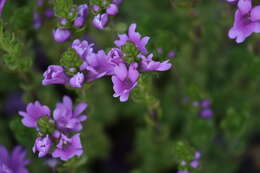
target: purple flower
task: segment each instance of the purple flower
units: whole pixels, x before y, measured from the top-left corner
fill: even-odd
[[[121,63],[124,63],[123,58],[122,60],[123,55],[123,51],[122,53],[121,49],[116,48],[112,48],[108,53],[109,58],[110,62],[110,64],[117,65]]]
[[[41,27],[42,23],[42,19],[40,15],[36,12],[33,12],[33,28],[35,29],[39,29]]]
[[[6,2],[6,0],[0,0],[0,16],[2,13],[3,9]]]
[[[76,73],[72,78],[71,78],[69,82],[71,87],[76,88],[81,88],[83,86],[85,78],[83,73],[81,72]]]
[[[200,160],[201,156],[201,152],[197,151],[196,153],[195,151],[195,158],[194,156],[195,160]]]
[[[176,52],[172,50],[168,52],[167,55],[168,58],[174,58],[176,56]]]
[[[157,48],[157,53],[159,54],[163,53],[163,49],[161,48]]]
[[[252,0],[239,0],[238,3],[238,8],[243,15],[249,13],[252,8]]]
[[[36,103],[29,103],[26,108],[26,112],[20,111],[19,110],[19,115],[21,115],[23,117],[22,122],[26,127],[35,128],[37,127],[37,122],[41,117],[46,116],[50,116],[50,110],[47,106],[43,105],[41,105],[39,101],[34,102]]]
[[[68,23],[67,19],[63,18],[61,18],[60,17],[59,22],[61,25],[66,25]]]
[[[80,139],[80,134],[77,134],[72,137],[73,138],[68,138],[68,137],[62,134],[62,135],[59,142],[56,147],[57,147],[53,153],[52,154],[53,157],[55,158],[59,158],[64,161],[66,161],[75,156],[81,156],[83,153],[83,151]]]
[[[101,8],[97,5],[93,5],[92,8],[95,12],[98,12],[100,9]]]
[[[58,28],[59,29],[53,30],[53,36],[56,42],[64,42],[68,39],[69,39],[71,35],[70,31],[66,29],[62,29]]]
[[[207,109],[202,109],[199,114],[202,118],[204,118],[208,119],[212,117],[213,113],[211,109],[209,108],[205,108]]]
[[[113,96],[116,97],[120,97],[120,101],[123,102],[127,101],[130,93],[133,88],[137,86],[138,82],[137,81],[139,76],[139,72],[137,70],[138,65],[139,64],[135,63],[130,64],[129,69],[126,68],[128,67],[124,64],[122,63],[120,64],[114,68],[114,73],[116,74],[112,76],[113,87],[114,91],[115,92]]]
[[[255,7],[247,13],[243,13],[246,11],[248,11],[247,9],[243,9],[243,11],[242,11],[238,9],[235,14],[235,20],[232,28],[230,29],[228,34],[231,39],[236,39],[237,44],[238,43],[241,43],[249,36],[253,33],[260,33],[260,27],[259,6],[257,6]]]
[[[67,84],[68,82],[68,76],[65,74],[64,69],[62,66],[56,65],[50,65],[47,70],[43,73],[44,78],[42,82],[43,85],[58,84]]]
[[[29,164],[29,160],[26,159],[26,151],[24,150],[19,146],[15,147],[15,148],[12,153],[9,154],[6,148],[0,145],[0,172],[3,173],[28,173],[28,170],[24,167]]]
[[[63,103],[60,103],[56,104],[56,107],[53,113],[53,116],[56,123],[57,128],[64,131],[68,132],[73,131],[80,131],[82,128],[81,122],[87,119],[87,116],[85,115],[81,115],[82,112],[87,108],[87,104],[82,102],[80,103],[73,109],[71,100],[68,96],[64,96],[63,99]]]
[[[74,21],[74,26],[78,27],[82,27],[85,23],[85,19],[88,14],[88,5],[86,4],[82,4],[84,5],[80,5],[78,8],[78,13],[77,17]]]
[[[106,13],[111,16],[115,16],[118,12],[118,8],[117,5],[112,3],[113,4],[110,4],[106,10]]]
[[[77,39],[78,40],[74,40],[72,44],[72,47],[77,53],[80,57],[80,58],[85,59],[85,57],[93,53],[93,48],[94,44],[90,44],[85,40],[81,41]]]
[[[50,7],[48,10],[47,8],[44,12],[44,15],[48,18],[50,18],[54,16],[54,12]]]
[[[52,144],[52,142],[48,134],[46,137],[42,138],[40,137],[36,138],[35,145],[34,143],[33,150],[34,154],[35,152],[39,152],[38,157],[41,157],[39,158],[46,156],[49,152],[51,148]]]
[[[143,54],[146,55],[148,53],[146,49],[146,45],[148,42],[150,38],[146,36],[142,38],[141,39],[141,35],[137,32],[135,32],[136,28],[136,24],[131,24],[128,30],[128,35],[126,34],[120,34],[118,35],[119,39],[114,42],[116,46],[121,47],[127,43],[129,41],[135,44],[136,48]]]
[[[256,22],[258,22],[256,21],[260,22],[260,5],[257,6],[253,7],[255,8],[252,8],[250,15],[250,17],[251,21]]]
[[[162,62],[162,63],[157,61],[153,61],[153,54],[148,55],[150,56],[145,57],[144,55],[140,55],[141,59],[142,59],[141,62],[140,70],[141,72],[156,71],[164,71],[169,70],[172,66],[172,64],[168,62],[170,61],[168,60]]]
[[[103,30],[108,23],[109,19],[108,20],[108,15],[106,14],[99,14],[95,16],[92,22],[93,26],[100,30]]]
[[[109,63],[110,61],[110,59],[103,50],[101,50],[97,52],[99,53],[94,54],[96,53],[91,54],[85,58],[85,62],[81,65],[80,69],[83,70],[88,70],[86,82],[87,81],[89,82],[95,80],[102,77],[106,75],[111,75],[113,72],[113,65]]]
[[[192,162],[191,160],[190,166],[193,168],[198,168],[200,164],[201,163],[197,160],[193,160]]]
[[[209,99],[205,99],[200,102],[200,106],[203,108],[207,108],[211,105],[211,101]]]

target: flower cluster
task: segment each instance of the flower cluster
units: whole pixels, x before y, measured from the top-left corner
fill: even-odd
[[[29,162],[30,161],[26,159],[26,151],[19,146],[15,147],[15,148],[10,155],[5,147],[0,145],[0,172],[3,173],[28,173],[28,171],[25,167]]]
[[[252,0],[228,0],[226,1],[231,2],[237,4],[237,9],[235,13],[234,23],[228,34],[231,39],[236,39],[237,44],[238,43],[241,43],[249,36],[254,33],[260,33],[260,5],[253,6],[252,4]]]
[[[54,16],[54,11],[50,8],[49,7],[49,6],[51,2],[51,0],[47,1],[43,0],[37,0],[36,3],[36,7],[38,7],[34,10],[33,15],[33,26],[35,29],[39,29],[42,25],[43,21],[46,19],[48,19]]]
[[[170,69],[172,65],[168,60],[161,62],[153,60],[153,54],[148,54],[146,47],[150,37],[143,37],[136,31],[136,24],[133,24],[129,27],[128,34],[120,34],[119,39],[114,42],[117,47],[109,50],[108,53],[102,50],[94,52],[93,48],[94,44],[90,44],[86,41],[75,40],[72,44],[72,49],[74,49],[79,57],[82,61],[82,64],[78,67],[72,68],[56,65],[50,65],[44,75],[44,80],[42,81],[43,85],[56,84],[60,84],[69,85],[74,88],[81,88],[84,83],[93,81],[105,76],[111,76],[114,90],[114,97],[119,97],[121,102],[127,101],[131,90],[137,86],[140,74],[144,72],[155,71],[165,71]],[[75,73],[72,76],[65,72],[68,71]],[[79,69],[78,71],[74,69]]]
[[[195,169],[199,167],[200,166],[201,152],[197,152],[199,151],[195,152],[194,158],[193,159],[189,164],[190,167]],[[187,170],[179,170],[178,173],[189,173],[189,171]],[[185,167],[187,165],[186,161],[182,161],[181,164],[181,166]]]
[[[101,30],[105,28],[109,21],[109,16],[115,16],[119,12],[118,5],[123,1],[121,0],[114,0],[109,4],[105,1],[103,1],[102,6],[94,4],[83,4],[78,6],[77,9],[72,8],[71,11],[72,14],[75,10],[77,14],[73,21],[71,22],[64,18],[59,19],[59,23],[60,27],[59,27],[55,30],[53,30],[53,36],[56,42],[63,42],[67,40],[71,37],[71,32],[68,28],[72,25],[77,28],[81,28],[85,25],[87,18],[88,14],[92,14],[94,15],[92,21],[93,26],[98,29]]]
[[[80,103],[73,109],[73,104],[71,100],[68,96],[63,96],[63,103],[57,103],[55,108],[52,114],[48,106],[44,105],[37,101],[33,103],[30,103],[27,105],[26,112],[20,111],[19,114],[23,117],[22,122],[25,126],[30,128],[34,128],[38,131],[38,136],[35,141],[33,148],[33,152],[36,153],[37,152],[39,157],[43,157],[51,153],[53,158],[59,158],[64,161],[69,159],[73,157],[82,155],[83,151],[81,143],[79,131],[83,130],[81,122],[86,120],[87,116],[82,114],[87,107],[87,104],[82,102]]]
[[[205,99],[201,101],[199,105],[200,107],[199,116],[206,119],[210,119],[212,117],[213,113],[212,109],[211,108],[211,101],[207,99]]]

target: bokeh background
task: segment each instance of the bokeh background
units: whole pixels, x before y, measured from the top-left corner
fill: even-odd
[[[172,50],[176,51],[176,56],[171,60],[174,66],[172,70],[166,72],[153,74],[153,94],[159,99],[162,112],[160,117],[156,121],[156,130],[148,116],[147,105],[136,103],[131,99],[126,103],[121,103],[113,97],[112,83],[109,78],[104,78],[80,90],[70,89],[63,86],[42,86],[41,82],[43,73],[49,64],[56,64],[63,53],[70,45],[71,41],[61,44],[54,41],[52,37],[52,30],[57,26],[55,17],[45,20],[42,26],[36,31],[33,27],[33,11],[42,9],[36,9],[34,0],[7,1],[2,18],[6,32],[15,34],[16,38],[23,47],[21,52],[7,58],[2,48],[4,43],[1,38],[0,71],[0,144],[10,149],[20,144],[28,150],[28,156],[31,161],[29,168],[32,173],[46,173],[51,171],[46,162],[49,158],[41,159],[31,153],[35,133],[21,124],[17,110],[24,110],[27,103],[38,100],[52,108],[61,100],[63,95],[70,95],[75,102],[86,101],[89,105],[87,113],[89,118],[85,124],[81,137],[85,152],[83,160],[75,161],[73,172],[65,167],[63,172],[94,173],[175,173],[181,160],[185,158],[185,150],[200,151],[202,155],[200,168],[190,171],[200,173],[260,173],[260,144],[259,135],[260,118],[259,114],[260,95],[259,91],[260,81],[260,35],[252,35],[242,44],[236,44],[234,40],[230,40],[227,35],[229,29],[232,25],[235,6],[221,0],[125,0],[120,7],[120,13],[110,21],[109,27],[104,31],[99,31],[90,26],[76,36],[79,38],[84,38],[96,44],[97,49],[107,49],[114,46],[113,42],[119,32],[125,32],[131,23],[137,23],[137,30],[144,35],[150,36],[149,50],[157,56],[166,57],[168,52]],[[212,117],[207,119],[200,117],[200,108],[195,104],[208,98],[211,102]],[[176,147],[181,143],[185,144],[180,153]],[[16,65],[21,59],[28,63]],[[158,47],[163,49],[162,54],[157,52]],[[85,1],[75,1],[80,4]]]

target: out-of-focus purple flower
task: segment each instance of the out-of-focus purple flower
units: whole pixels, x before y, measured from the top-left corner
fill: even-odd
[[[6,2],[6,0],[0,0],[0,16],[1,16],[4,6]]]
[[[65,74],[64,69],[62,66],[56,65],[50,65],[47,70],[43,73],[44,78],[42,82],[43,85],[58,84],[67,84],[68,82],[68,76]]]
[[[80,134],[76,134],[71,138],[66,137],[68,136],[62,135],[58,144],[57,145],[55,150],[52,154],[53,157],[55,158],[59,158],[64,161],[66,161],[75,156],[81,156],[83,153],[83,151],[80,139]]]
[[[83,86],[85,79],[84,74],[81,72],[76,73],[72,78],[71,78],[69,82],[71,87],[76,88],[81,88]]]
[[[160,54],[164,51],[163,50],[162,48],[157,48],[157,53]]]
[[[66,21],[68,20],[64,18],[60,18],[59,21],[60,24],[62,25],[66,25],[68,21]]]
[[[235,12],[235,16],[234,23],[228,34],[231,39],[236,39],[237,44],[238,43],[241,43],[249,36],[253,33],[260,33],[260,18],[257,17],[255,18],[251,16],[257,16],[255,15],[260,13],[259,12],[258,10],[256,13],[254,9],[258,9],[260,7],[256,7],[249,13],[243,14],[239,9]],[[259,19],[258,20],[254,20],[255,19]],[[252,20],[250,19],[254,19]]]
[[[92,8],[95,12],[98,12],[100,9],[101,8],[97,5],[93,5]]]
[[[71,100],[68,96],[64,96],[63,99],[63,103],[60,103],[56,104],[56,107],[53,113],[53,116],[56,123],[57,128],[61,130],[66,132],[75,131],[80,131],[82,128],[81,122],[87,119],[87,116],[85,115],[81,115],[82,112],[87,108],[87,104],[82,102],[80,103],[73,109],[72,101]]]
[[[112,3],[113,4],[110,4],[106,10],[106,13],[111,16],[114,16],[118,14],[116,13],[120,12],[118,10],[118,6],[117,5]]]
[[[111,64],[115,65],[119,65],[120,63],[124,63],[123,58],[122,60],[123,55],[123,51],[122,53],[121,49],[116,48],[112,48],[108,53],[109,59]]]
[[[198,168],[200,164],[201,163],[197,160],[193,160],[192,162],[191,160],[190,166],[193,168]]]
[[[129,41],[135,44],[136,48],[143,54],[146,55],[148,53],[146,48],[146,44],[147,44],[150,38],[146,36],[142,38],[141,39],[141,35],[137,32],[135,32],[136,28],[136,24],[131,24],[128,30],[128,35],[126,34],[120,34],[118,35],[119,39],[114,42],[116,46],[121,47],[127,43]]]
[[[50,116],[50,109],[47,107],[49,106],[41,105],[39,101],[35,101],[34,103],[29,103],[26,108],[26,112],[20,111],[19,110],[19,115],[21,115],[23,117],[22,122],[26,127],[35,128],[37,127],[37,122],[41,117],[46,116]]]
[[[46,156],[49,152],[51,148],[52,144],[52,142],[48,134],[47,136],[43,138],[41,137],[37,137],[35,143],[33,147],[33,152],[36,153],[34,152],[39,152],[38,157],[41,157],[39,158]]]
[[[23,103],[22,94],[21,92],[12,92],[8,97],[5,102],[4,107],[4,112],[8,115],[12,115],[16,114],[19,110],[22,110],[26,108],[26,106],[24,102]]]
[[[196,153],[195,151],[195,157],[194,158],[195,160],[199,160],[201,157],[201,152],[197,151]]]
[[[78,40],[74,40],[72,44],[72,48],[77,52],[77,54],[81,57],[79,58],[86,59],[84,58],[91,54],[93,53],[93,48],[94,44],[90,44],[85,40],[81,41],[77,39]]]
[[[44,0],[37,0],[37,6],[41,7],[42,6],[44,5]]]
[[[107,14],[99,14],[94,17],[92,22],[93,26],[100,30],[103,30],[108,23],[109,19]]]
[[[211,109],[209,108],[205,108],[207,109],[202,109],[199,113],[199,115],[203,118],[204,118],[208,119],[212,117],[213,113]]]
[[[50,18],[54,16],[54,11],[50,8],[49,8],[44,11],[44,15],[48,18]]]
[[[111,2],[117,5],[121,4],[123,0],[114,0]]]
[[[59,164],[59,161],[56,159],[50,159],[46,160],[45,164],[49,167],[53,169]],[[53,170],[53,172],[54,172],[54,171]]]
[[[148,56],[140,55],[141,61],[140,71],[142,72],[155,71],[164,71],[169,70],[172,66],[172,64],[168,62],[170,61],[168,60],[162,62],[162,63],[157,61],[153,61],[153,54],[151,54]]]
[[[207,108],[211,105],[211,101],[209,99],[205,99],[200,102],[200,106],[203,108]]]
[[[19,146],[15,147],[15,148],[10,155],[5,147],[0,145],[0,172],[3,173],[28,173],[27,167],[26,169],[25,166],[29,164],[29,160],[26,159],[26,151],[24,150]]]
[[[86,82],[87,81],[89,82],[95,80],[102,77],[106,75],[111,75],[113,72],[113,65],[109,63],[110,61],[110,59],[103,50],[99,50],[98,53],[95,53],[91,54],[85,58],[85,62],[81,65],[80,69],[83,70],[88,70]]]
[[[33,28],[35,29],[39,29],[41,26],[42,24],[42,20],[41,16],[38,14],[39,13],[34,11],[33,14]]]
[[[78,13],[77,17],[74,21],[74,26],[78,27],[82,27],[85,23],[85,19],[88,14],[88,5],[86,4],[82,4],[84,5],[80,5],[78,8]]]
[[[113,96],[116,97],[120,97],[120,101],[123,102],[127,101],[130,93],[132,89],[136,87],[138,83],[137,81],[139,76],[139,72],[137,71],[138,65],[139,64],[135,63],[130,64],[129,69],[126,68],[128,67],[124,64],[122,63],[120,64],[114,68],[114,73],[116,74],[112,76],[113,87],[114,91],[115,92]]]
[[[176,52],[172,50],[168,52],[167,55],[168,58],[174,58],[176,56]]]
[[[53,30],[53,36],[56,42],[64,42],[70,38],[71,34],[71,33],[70,31],[66,29],[62,29],[58,28],[59,29]]]

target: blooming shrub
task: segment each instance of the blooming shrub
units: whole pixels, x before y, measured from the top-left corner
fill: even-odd
[[[203,172],[218,173],[259,172],[257,160],[259,141],[254,139],[258,135],[259,119],[259,61],[260,3],[255,0],[227,0],[219,1],[193,0],[171,0],[167,1],[149,0],[37,0],[26,0],[16,1],[0,0],[0,49],[1,53],[0,70],[1,83],[0,88],[0,173],[25,173],[29,172],[46,173],[50,172],[65,173],[107,172],[120,173],[124,172],[143,173],[196,173]]]

